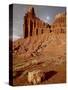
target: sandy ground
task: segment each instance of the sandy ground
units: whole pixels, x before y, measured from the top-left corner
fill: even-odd
[[[65,51],[66,47],[66,40],[65,42],[66,38],[65,33],[58,33],[60,34],[52,33],[48,33],[50,34],[45,34],[37,36],[31,37],[24,39],[20,39],[14,42],[13,45],[13,85],[31,85],[34,83],[29,83],[28,80],[28,73],[31,72],[36,71],[34,70],[39,71],[40,69],[40,71],[45,73],[44,78],[40,83],[35,83],[38,84],[50,84],[61,83],[65,83],[66,81],[66,49]]]

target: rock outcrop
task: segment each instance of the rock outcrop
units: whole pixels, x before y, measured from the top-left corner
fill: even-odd
[[[51,26],[51,28],[52,32],[61,33],[65,33],[66,31],[66,13],[60,13],[56,15],[53,23]]]
[[[40,20],[40,18],[36,17],[36,15],[33,7],[29,8],[29,9],[25,15],[24,18],[23,31],[24,29],[24,38],[30,36],[39,35],[44,33],[45,32],[49,32],[50,26],[49,24],[44,22],[45,21]]]
[[[66,31],[66,13],[60,13],[55,16],[54,21],[52,25],[48,25],[50,24],[43,22],[45,21],[40,20],[40,18],[36,16],[35,12],[33,7],[31,7],[31,9],[30,7],[24,17],[24,22],[23,26],[24,34],[24,38],[31,36],[40,35],[44,33],[54,32],[59,33],[60,32],[61,33],[65,33]]]
[[[28,82],[31,84],[39,84],[45,76],[44,72],[42,72],[39,70],[34,70],[36,71],[28,72]]]

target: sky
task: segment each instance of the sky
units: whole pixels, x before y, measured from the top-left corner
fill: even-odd
[[[38,17],[45,22],[49,23],[50,24],[53,22],[55,15],[59,13],[64,12],[66,11],[66,7],[60,7],[54,6],[56,7],[52,6],[46,6],[32,5],[28,5],[18,4],[14,4],[13,7],[13,40],[17,39],[21,37],[23,37],[23,17],[24,17],[26,12],[27,12],[29,7],[31,6],[34,7],[35,13],[37,17]]]

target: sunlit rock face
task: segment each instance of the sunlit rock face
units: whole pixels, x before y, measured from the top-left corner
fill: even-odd
[[[61,33],[65,33],[66,27],[66,13],[62,12],[64,13],[60,13],[55,16],[54,21],[52,24],[53,25],[48,25],[50,24],[43,22],[45,21],[40,20],[40,18],[36,16],[35,12],[33,7],[30,7],[26,13],[24,17],[24,22],[23,26],[24,34],[24,38],[31,36],[40,35],[44,33],[54,32],[59,33],[60,32]]]
[[[60,13],[56,15],[53,23],[51,26],[51,30],[54,32],[59,33],[60,32],[61,33],[65,33],[66,31],[66,13]]]
[[[28,82],[31,84],[37,84],[41,83],[42,80],[45,76],[44,72],[39,71],[41,70],[35,70],[37,71],[28,72]]]
[[[24,38],[30,36],[43,34],[45,32],[49,32],[50,26],[50,25],[41,20],[39,19],[41,18],[36,17],[36,15],[33,7],[31,7],[31,9],[30,7],[24,17],[24,22],[23,26],[24,30],[23,28],[24,32]]]

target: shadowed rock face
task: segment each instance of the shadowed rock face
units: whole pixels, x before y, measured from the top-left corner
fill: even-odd
[[[48,71],[50,72],[46,72],[45,75],[45,80],[48,80],[49,79],[57,73],[56,71]]]
[[[23,27],[24,33],[24,38],[28,37],[29,36],[39,35],[44,33],[45,32],[50,32],[49,29],[50,29],[50,25],[41,20],[37,17],[36,16],[35,12],[33,7],[29,8],[29,9],[25,15],[24,18],[24,23]]]

